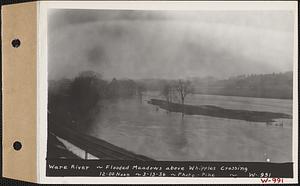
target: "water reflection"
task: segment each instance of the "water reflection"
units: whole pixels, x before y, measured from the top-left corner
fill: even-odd
[[[188,147],[188,141],[187,137],[186,130],[185,118],[173,113],[168,113],[168,119],[166,123],[165,122],[166,126],[162,128],[162,135],[163,139],[171,151],[175,153],[179,156],[181,157],[185,157],[187,153],[186,147],[187,149]],[[177,118],[175,121],[173,117]],[[180,122],[175,122],[178,121]]]

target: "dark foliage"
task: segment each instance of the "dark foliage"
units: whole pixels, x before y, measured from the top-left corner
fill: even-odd
[[[48,133],[47,158],[79,158],[68,150],[57,138],[57,136],[62,136],[67,138],[67,140],[90,153],[103,159],[118,159],[141,160],[153,160],[143,156],[138,155],[117,147],[102,140],[86,135],[84,131],[89,129],[89,127],[94,121],[101,107],[100,105],[102,100],[111,100],[131,97],[135,95],[140,96],[143,88],[131,80],[118,80],[114,78],[111,82],[106,81],[101,78],[101,75],[91,71],[83,72],[73,79],[62,79],[58,81],[49,81],[48,94]]]
[[[100,107],[98,105],[100,100],[113,99],[124,98],[133,96],[137,94],[140,90],[140,89],[133,80],[116,80],[115,78],[110,82],[101,79],[101,75],[91,71],[87,71],[82,73],[74,79],[64,79],[57,81],[49,81],[48,96],[48,117],[49,129],[55,125],[63,125],[67,126],[72,127],[79,130],[88,129],[88,125],[92,123],[95,116],[99,111]]]

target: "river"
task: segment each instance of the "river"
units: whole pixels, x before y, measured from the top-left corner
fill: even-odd
[[[147,100],[154,98],[161,98],[156,92],[147,92],[141,101],[136,98],[128,99],[121,99],[114,101],[103,101],[99,104],[101,111],[97,117],[96,122],[88,129],[88,134],[107,141],[111,143],[136,153],[144,155],[157,160],[166,161],[254,161],[262,162],[269,158],[271,162],[285,162],[292,161],[292,119],[279,119],[278,122],[284,124],[283,127],[256,122],[220,118],[198,115],[186,115],[182,118],[181,113],[168,113],[164,110],[160,109],[153,105],[147,103]],[[225,108],[277,112],[292,114],[292,100],[269,99],[226,96],[204,95],[196,94],[198,95],[189,95],[186,99],[186,104],[202,105],[200,104],[219,106]]]

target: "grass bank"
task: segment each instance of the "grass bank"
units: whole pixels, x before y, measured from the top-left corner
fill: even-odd
[[[189,115],[203,115],[222,118],[235,119],[248,121],[259,122],[273,122],[275,118],[276,119],[283,118],[292,118],[292,116],[287,114],[282,113],[266,112],[258,111],[242,110],[228,109],[220,107],[209,105],[184,105],[177,103],[172,103],[162,100],[156,99],[152,99],[147,103],[158,106],[161,108],[171,112],[178,112],[182,113]]]

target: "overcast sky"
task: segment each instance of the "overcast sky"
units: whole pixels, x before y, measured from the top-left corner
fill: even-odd
[[[194,12],[178,11],[141,11],[119,10],[63,10],[51,10],[48,16],[48,57],[49,79],[70,78],[85,70],[93,70],[100,73],[106,78],[165,78],[169,79],[212,76],[219,78],[225,78],[236,75],[245,74],[281,72],[292,70],[293,60],[293,13],[286,11],[201,11]]]

